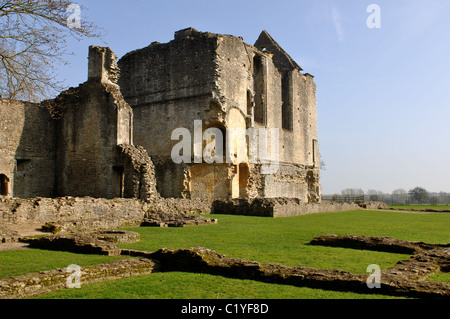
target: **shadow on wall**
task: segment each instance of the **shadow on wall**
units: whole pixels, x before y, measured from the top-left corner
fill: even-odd
[[[12,195],[15,197],[29,198],[38,197],[51,197],[54,195],[55,183],[55,126],[55,122],[51,117],[47,109],[42,106],[28,103],[23,106],[23,115],[21,136],[15,152],[15,158],[13,172],[13,184]]]

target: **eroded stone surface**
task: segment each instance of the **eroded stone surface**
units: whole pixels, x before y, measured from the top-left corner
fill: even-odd
[[[5,225],[0,225],[0,243],[15,243],[19,241],[19,234],[15,231],[12,230],[4,226]]]
[[[312,245],[317,245],[339,247],[359,249],[382,251],[396,253],[412,254],[413,253],[420,250],[428,250],[438,248],[443,248],[450,247],[450,244],[430,244],[422,242],[416,242],[396,239],[389,237],[362,236],[352,235],[345,235],[341,236],[329,234],[327,235],[323,235],[315,238],[309,243]]]
[[[261,281],[280,284],[287,284],[302,287],[306,287],[358,292],[359,293],[372,293],[422,298],[450,298],[450,285],[446,283],[430,282],[419,281],[435,273],[435,271],[429,271],[423,276],[417,276],[418,268],[397,266],[402,264],[400,263],[393,268],[383,271],[381,277],[381,288],[374,290],[368,288],[367,283],[368,275],[361,275],[339,270],[321,270],[302,267],[289,267],[276,264],[266,264],[245,260],[233,259],[204,248],[193,248],[189,249],[162,249],[148,256],[148,257],[158,261],[164,271],[185,271],[206,273],[228,277]],[[448,251],[438,256],[446,260],[444,264],[448,266]],[[432,269],[436,258],[428,265]],[[408,265],[413,266],[414,260]]]
[[[72,234],[64,234],[47,236],[39,238],[32,238],[22,239],[22,241],[28,243],[30,248],[35,248],[51,250],[66,251],[85,254],[96,254],[112,256],[119,256],[121,253],[121,249],[114,243],[119,243],[134,242],[139,240],[140,236],[138,233],[126,231],[101,231],[99,232],[91,232]]]
[[[140,226],[143,227],[180,227],[213,224],[217,224],[217,219],[208,218],[208,217],[176,213],[170,214],[162,212],[149,212],[144,219]]]
[[[65,268],[52,270],[12,277],[7,279],[0,279],[0,299],[11,299],[24,298],[46,293],[60,289],[68,288],[67,281],[74,272]],[[151,274],[157,266],[153,261],[146,259],[140,259],[134,258],[132,259],[118,260],[103,264],[80,268],[80,284],[84,285],[108,280],[112,280],[134,276]]]

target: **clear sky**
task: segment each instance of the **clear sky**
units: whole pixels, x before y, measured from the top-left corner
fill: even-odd
[[[398,188],[410,189],[416,186],[425,187],[429,192],[450,191],[450,0],[297,0],[293,1],[241,0],[218,1],[214,0],[128,0],[80,0],[73,2],[85,6],[88,10],[82,10],[82,19],[89,18],[107,32],[102,41],[95,39],[70,42],[70,50],[75,54],[67,59],[70,64],[59,68],[60,75],[68,86],[77,86],[87,79],[87,56],[89,44],[108,46],[120,57],[132,50],[144,47],[155,41],[164,43],[172,40],[175,31],[189,27],[204,31],[242,36],[247,43],[253,44],[262,30],[267,30],[273,37],[307,73],[314,75],[317,86],[319,141],[321,156],[327,167],[320,176],[324,194],[338,193],[345,188],[374,189],[389,193]],[[367,20],[371,14],[366,11],[369,4],[377,4],[381,10],[381,28],[368,28]]]

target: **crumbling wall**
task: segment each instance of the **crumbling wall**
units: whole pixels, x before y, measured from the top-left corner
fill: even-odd
[[[89,53],[89,80],[77,88],[62,93],[53,103],[60,104],[52,109],[63,110],[57,125],[58,136],[57,141],[57,196],[87,196],[107,198],[122,197],[123,179],[123,168],[117,164],[118,157],[117,144],[132,144],[132,110],[122,97],[119,87],[113,81],[117,80],[118,70],[113,61],[116,57],[109,48],[92,47]]]
[[[68,282],[74,284],[73,279],[74,269],[68,268],[60,268],[58,269],[23,275],[0,280],[1,289],[0,294],[0,299],[10,299],[25,298],[54,291],[60,289],[68,288]],[[152,261],[145,259],[134,258],[132,259],[121,259],[98,265],[84,267],[80,267],[80,285],[85,285],[103,281],[112,280],[134,276],[148,275],[153,273],[156,264]]]
[[[246,44],[241,37],[196,31],[193,27],[175,32],[175,39],[165,44],[155,42],[145,48],[128,53],[119,62],[122,74],[119,81],[124,97],[133,108],[135,121],[134,130],[135,142],[146,149],[155,161],[158,190],[163,197],[227,197],[250,197],[254,196],[277,197],[281,196],[316,202],[320,199],[319,172],[320,163],[317,133],[316,88],[312,75],[302,73],[300,67],[264,30],[254,46]],[[245,154],[248,168],[242,176],[236,162],[235,174],[215,174],[218,168],[194,167],[199,164],[187,165],[174,164],[170,156],[172,148],[180,141],[171,141],[172,133],[176,128],[186,128],[194,136],[194,120],[201,120],[203,124],[202,131],[213,126],[220,129],[235,128],[267,128],[270,137],[270,128],[279,129],[279,159],[281,171],[267,176],[262,176],[253,168]],[[220,194],[216,194],[218,187],[210,186],[216,182],[222,185]],[[227,180],[216,180],[218,175],[224,176]],[[269,155],[273,147],[268,139]]]
[[[163,44],[155,42],[145,48],[127,53],[119,62],[121,76],[118,82],[125,100],[130,104],[134,112],[134,142],[144,147],[151,156],[166,156],[165,160],[170,160],[171,149],[178,141],[171,141],[172,132],[177,128],[187,128],[193,135],[194,129],[194,120],[206,120],[206,113],[210,106],[214,82],[216,38],[208,34],[196,34],[195,36],[176,34],[175,39],[169,43]]]
[[[42,198],[24,199],[0,197],[0,223],[11,224],[38,224],[42,226],[46,224],[58,227],[65,227],[72,230],[101,229],[107,229],[127,226],[136,226],[141,223],[147,210],[144,202],[133,199],[114,199],[110,200],[87,197],[77,198],[72,197],[58,198]]]
[[[4,100],[0,99],[0,174],[3,174],[8,185],[1,185],[6,186],[4,190],[7,195],[20,197],[53,196],[55,184],[55,126],[46,108],[38,104],[34,104],[25,102]]]
[[[149,201],[155,198],[159,197],[156,187],[155,169],[152,161],[150,157],[143,147],[126,144],[122,144],[118,146],[119,153],[118,158],[118,162],[122,164],[124,168],[124,177],[122,194],[124,198],[136,198],[145,201]]]
[[[357,210],[364,207],[364,203],[350,202],[332,202],[312,203],[300,200],[296,198],[281,198],[265,198],[243,199],[215,200],[212,204],[211,213],[216,214],[230,214],[254,216],[272,217],[276,218],[281,217],[287,217],[318,213],[323,213],[343,211]],[[381,206],[372,205],[373,209],[377,209]]]

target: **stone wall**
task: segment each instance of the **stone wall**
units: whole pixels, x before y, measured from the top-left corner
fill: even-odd
[[[54,291],[60,289],[68,288],[68,284],[76,284],[73,279],[74,269],[63,268],[18,276],[5,279],[0,279],[0,299],[10,299],[25,298]],[[148,275],[154,272],[155,264],[152,260],[144,259],[132,258],[134,259],[125,259],[112,261],[108,263],[80,268],[80,285],[85,285],[110,280],[114,280],[133,276]]]
[[[150,157],[143,147],[126,144],[121,144],[118,146],[119,152],[118,159],[118,163],[123,167],[124,173],[121,192],[121,197],[128,198],[134,198],[146,201],[159,197],[156,186],[157,186],[155,174],[155,168]]]
[[[6,195],[29,198],[40,196],[52,197],[54,192],[55,182],[55,126],[47,109],[37,104],[16,101],[0,100],[0,175],[6,176],[0,179],[2,183],[2,195]]]
[[[158,190],[163,197],[206,198],[232,198],[257,196],[272,197],[282,196],[314,201],[320,199],[319,174],[319,153],[317,140],[316,89],[312,76],[300,73],[301,69],[273,39],[264,30],[254,47],[246,44],[241,37],[203,32],[188,28],[175,33],[175,39],[165,44],[155,42],[145,48],[129,52],[119,62],[121,76],[119,82],[125,100],[132,106],[134,114],[134,138],[136,143],[143,146],[155,161]],[[178,128],[185,128],[194,135],[194,120],[201,120],[203,124],[201,135],[207,128],[218,128],[224,130],[228,128],[279,128],[279,161],[285,164],[281,172],[272,176],[260,176],[246,158],[247,167],[230,168],[226,166],[205,167],[202,163],[190,165],[174,164],[170,158],[172,147],[179,142],[171,140],[172,132]],[[207,145],[203,140],[202,149]],[[309,176],[312,169],[314,178]]]
[[[163,197],[207,200],[232,198],[283,197],[298,198],[303,202],[316,202],[320,200],[320,161],[317,138],[317,121],[316,88],[312,76],[301,73],[301,69],[267,32],[263,31],[254,46],[245,43],[241,37],[203,32],[188,28],[175,33],[175,39],[165,44],[155,42],[145,48],[128,53],[116,64],[117,56],[108,48],[90,46],[89,51],[88,81],[75,88],[64,91],[56,99],[45,101],[40,105],[0,100],[0,195],[11,195],[17,197],[89,196],[99,198],[133,197],[147,200],[159,194]],[[213,165],[201,162],[174,164],[170,153],[179,140],[172,140],[172,132],[178,128],[184,128],[195,138],[195,120],[203,122],[197,137],[203,141],[190,140],[192,160],[197,146],[203,150],[208,142],[202,139],[204,131],[211,127],[219,130],[257,128],[280,129],[279,144],[280,171],[265,176],[260,172],[261,162],[253,163],[246,149],[245,162]],[[226,136],[224,141],[241,140],[245,139]],[[146,150],[149,156],[142,162],[142,155]],[[274,148],[268,141],[268,154]]]
[[[282,217],[295,216],[314,213],[321,213],[362,209],[386,209],[387,207],[384,203],[372,202],[343,202],[305,203],[297,199],[287,198],[261,199],[231,199],[227,200],[205,199],[177,199],[155,198],[150,201],[146,202],[135,199],[114,199],[110,200],[87,197],[79,198],[72,197],[56,198],[52,199],[48,198],[23,199],[3,197],[0,196],[0,224],[37,224],[45,227],[49,230],[70,231],[111,229],[123,227],[139,226],[145,218],[160,218],[164,223],[164,218],[172,219],[177,216],[189,216],[193,214],[230,214],[271,217]]]
[[[181,127],[187,128],[190,132],[194,132],[194,120],[202,120],[204,116],[203,112],[208,109],[212,95],[212,91],[214,83],[216,38],[205,34],[200,36],[190,37],[182,37],[177,35],[173,41],[163,44],[155,42],[143,49],[132,51],[119,60],[121,76],[118,82],[125,100],[132,106],[134,113],[134,142],[147,150],[150,156],[165,156],[170,158],[171,149],[177,142],[171,140],[171,135],[174,129]]]
[[[145,203],[134,199],[117,199],[109,200],[86,197],[80,198],[69,197],[52,199],[48,198],[20,199],[0,197],[0,223],[22,224],[37,224],[41,225],[50,224],[54,224],[60,227],[67,227],[74,230],[93,229],[105,229],[139,225],[145,216],[146,208]]]
[[[63,93],[56,101],[65,108],[65,113],[58,122],[57,157],[57,191],[56,196],[89,196],[103,198],[114,198],[123,196],[123,181],[124,167],[119,166],[117,148],[118,144],[132,144],[132,124],[133,120],[132,109],[124,100],[117,84],[110,81],[115,78],[117,71],[111,76],[106,70],[114,69],[114,54],[108,48],[90,47],[90,63],[89,80],[75,89]],[[105,66],[106,61],[113,65],[107,67]]]
[[[371,209],[379,209],[388,207],[382,203],[350,202],[332,202],[312,203],[302,202],[301,200],[293,198],[257,198],[255,199],[243,199],[217,200],[213,202],[211,212],[215,214],[230,214],[256,216],[273,217],[287,217],[303,215],[315,213],[322,213],[343,211],[356,210],[368,207]]]

